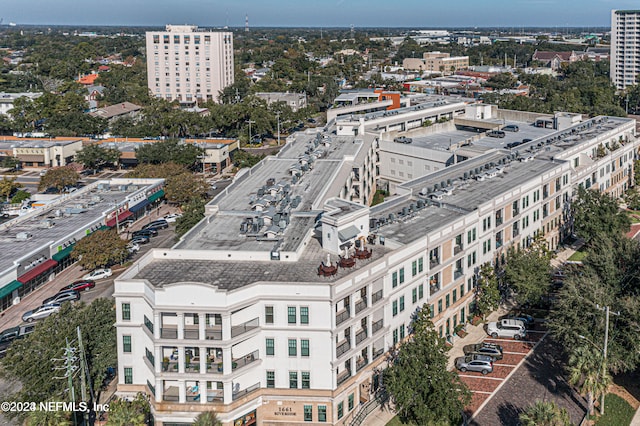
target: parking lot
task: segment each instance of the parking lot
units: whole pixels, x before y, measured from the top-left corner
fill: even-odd
[[[501,345],[503,349],[503,359],[493,362],[493,372],[486,375],[476,372],[458,372],[461,379],[469,388],[472,392],[472,401],[466,408],[466,412],[471,416],[476,415],[482,408],[485,404],[496,392],[511,376],[522,363],[538,342],[546,336],[546,331],[541,324],[536,324],[536,327],[528,331],[527,338],[521,341],[509,339],[494,339],[488,336],[482,342],[495,343]]]

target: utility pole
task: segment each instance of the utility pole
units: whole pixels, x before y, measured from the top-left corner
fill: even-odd
[[[249,143],[251,143],[252,134],[251,133],[251,124],[256,122],[250,119],[246,121],[245,122],[249,124]]]
[[[86,355],[84,351],[80,326],[77,327],[78,345],[80,362],[81,376],[81,393],[82,401],[86,403],[88,408],[85,410],[84,414],[85,424],[89,424],[89,402],[93,402],[93,392],[91,392],[91,398],[88,402],[87,397],[87,388],[86,390],[88,366],[86,360]]]
[[[76,351],[76,347],[72,347],[67,337],[66,341],[66,345],[64,349],[64,357],[60,359],[55,358],[51,361],[62,361],[64,364],[60,367],[54,367],[54,370],[65,370],[63,377],[52,377],[55,379],[67,379],[67,383],[68,387],[67,390],[69,393],[72,406],[75,407],[75,392],[73,382],[74,375],[78,368],[76,364],[77,358],[75,355]],[[75,416],[72,416],[74,426],[77,425]]]
[[[619,316],[621,312],[610,312],[610,308],[608,305],[603,307],[596,305],[597,309],[605,312],[605,333],[603,351],[602,374],[603,379],[606,372],[607,348],[608,344],[609,324],[610,313]],[[603,392],[601,399],[600,413],[604,416],[605,402],[605,393]]]

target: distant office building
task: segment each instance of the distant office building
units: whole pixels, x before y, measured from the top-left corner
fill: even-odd
[[[461,56],[451,57],[449,53],[436,52],[426,52],[423,54],[423,58],[408,58],[404,59],[403,66],[405,69],[416,70],[433,73],[437,72],[445,74],[450,74],[461,69],[467,69],[469,66],[469,56]]]
[[[283,102],[290,106],[293,112],[296,112],[301,109],[307,107],[307,98],[305,93],[276,92],[257,92],[256,96],[266,101],[268,105],[278,102]]]
[[[637,42],[638,37],[640,37],[640,10],[612,10],[611,19],[611,41],[610,72],[611,80],[616,87],[621,90],[636,83],[636,78],[640,71],[640,46]]]
[[[219,92],[234,82],[233,36],[231,32],[218,32],[199,30],[197,26],[183,25],[166,25],[166,31],[146,32],[148,88],[156,96],[170,101],[177,100],[183,104],[194,104],[198,101],[217,100]]]

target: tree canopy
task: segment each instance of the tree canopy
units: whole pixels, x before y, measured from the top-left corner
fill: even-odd
[[[572,424],[568,413],[566,409],[558,406],[554,401],[544,401],[536,400],[536,402],[519,415],[519,419],[522,425],[523,426],[571,426]]]
[[[100,389],[108,367],[115,367],[117,360],[116,343],[116,331],[113,325],[116,321],[115,307],[113,301],[105,298],[98,298],[89,305],[80,302],[76,304],[64,303],[59,313],[52,315],[39,323],[33,332],[23,339],[16,340],[7,350],[7,356],[0,361],[1,368],[0,373],[6,380],[18,380],[22,385],[21,389],[12,395],[5,395],[5,400],[20,401],[69,401],[67,379],[57,379],[65,373],[58,369],[63,365],[61,361],[68,340],[72,347],[78,347],[77,327],[81,327],[89,374],[88,378],[95,390]],[[74,387],[80,390],[80,374],[74,376]]]
[[[136,149],[136,157],[140,163],[159,164],[172,163],[176,163],[186,167],[192,167],[198,162],[198,158],[203,154],[203,150],[198,146],[191,144],[186,144],[174,139],[147,143]]]
[[[41,177],[38,187],[39,190],[41,190],[52,187],[57,189],[58,192],[62,191],[65,187],[76,185],[80,178],[79,174],[72,168],[66,166],[64,167],[58,167],[47,170],[44,176]]]
[[[574,222],[574,232],[580,237],[588,241],[603,234],[618,235],[628,232],[630,225],[630,220],[626,214],[619,208],[618,201],[607,194],[599,191],[588,190],[578,186],[577,195],[571,205]]]
[[[510,247],[507,257],[507,262],[504,269],[505,275],[505,280],[508,286],[515,291],[515,299],[521,304],[539,302],[542,297],[549,292],[551,273],[551,268],[550,261],[552,257],[552,253],[547,249],[545,239],[540,234],[527,249],[516,250]]]
[[[480,315],[485,316],[498,308],[501,297],[498,286],[498,281],[495,268],[488,262],[481,266],[479,278],[476,287],[476,309]]]
[[[152,164],[142,164],[138,166],[132,171],[128,173],[127,177],[138,178],[165,178],[165,189],[166,197],[169,202],[183,206],[195,199],[202,199],[206,198],[209,186],[203,177],[190,172],[183,165],[171,162],[160,165]]]
[[[117,164],[121,154],[119,150],[114,148],[106,148],[96,144],[92,144],[84,147],[75,155],[75,161],[81,164],[86,168],[91,169],[101,169],[106,166]]]
[[[76,243],[71,254],[84,269],[91,270],[101,267],[105,267],[124,262],[128,258],[127,241],[121,238],[115,229],[109,230],[98,230],[83,238]]]
[[[455,372],[447,371],[447,350],[444,339],[439,337],[430,318],[429,309],[426,304],[417,314],[412,324],[413,334],[409,340],[401,345],[384,373],[384,384],[395,405],[398,414],[403,422],[411,422],[418,425],[447,424],[460,424],[464,407],[470,400],[470,392]]]

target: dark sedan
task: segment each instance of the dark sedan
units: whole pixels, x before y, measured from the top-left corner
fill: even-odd
[[[60,292],[69,291],[67,290],[81,291],[94,288],[95,286],[95,281],[91,280],[78,280],[60,289]]]

